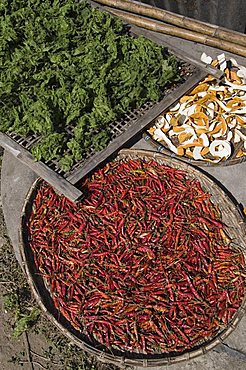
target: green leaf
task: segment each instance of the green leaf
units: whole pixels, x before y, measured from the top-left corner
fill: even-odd
[[[80,161],[82,159],[83,151],[82,145],[73,138],[72,139],[71,138],[67,144],[67,147],[71,150],[72,154],[72,156],[75,160],[76,161]]]
[[[71,168],[73,166],[74,160],[72,155],[70,155],[66,154],[65,156],[60,159],[59,164],[62,170],[66,172],[68,172]]]
[[[36,160],[40,161],[42,159],[46,161],[60,157],[60,155],[64,146],[66,142],[66,138],[64,134],[56,133],[52,133],[44,138],[37,144],[32,148],[32,153],[36,159]]]
[[[37,308],[33,308],[30,313],[31,314],[25,315],[16,321],[15,325],[12,336],[16,338],[18,337],[26,331],[33,325],[34,325],[38,318],[40,314],[40,310]]]
[[[41,137],[40,142],[31,149],[37,160],[61,159],[62,168],[71,168],[74,162],[80,160],[85,152],[90,153],[92,144],[95,150],[101,150],[107,146],[110,140],[109,124],[120,118],[123,114],[140,107],[148,100],[157,101],[162,97],[166,85],[178,79],[178,66],[175,57],[168,54],[166,48],[158,45],[142,36],[137,38],[130,36],[127,28],[120,19],[90,6],[86,1],[81,2],[72,0],[16,0],[12,1],[2,0],[0,4],[0,130],[4,132],[12,131],[24,136],[35,134]],[[73,138],[68,132],[73,132]]]
[[[93,146],[96,151],[100,151],[105,148],[105,147],[108,143],[110,139],[110,138],[109,134],[105,131],[103,131],[99,133],[94,135],[92,141]]]

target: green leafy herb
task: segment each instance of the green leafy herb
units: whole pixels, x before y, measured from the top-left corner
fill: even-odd
[[[120,19],[91,7],[88,3],[71,0],[31,0],[24,2],[20,0],[4,1],[0,4],[0,130],[4,132],[13,131],[24,136],[34,134],[41,136],[41,141],[31,150],[37,160],[48,160],[60,157],[60,165],[68,172],[74,162],[81,159],[85,151],[92,146],[96,150],[103,150],[110,140],[108,125],[125,113],[141,106],[147,101],[158,101],[162,97],[165,86],[179,78],[176,58],[168,54],[166,49],[141,36],[137,38],[132,37]]]
[[[13,331],[13,337],[19,337],[23,332],[27,330],[33,325],[34,325],[38,318],[40,314],[40,310],[38,308],[34,307],[29,314],[26,314],[24,315],[16,321],[14,330]]]
[[[32,148],[32,154],[38,159],[36,160],[41,160],[42,158],[47,161],[59,157],[62,152],[65,142],[66,139],[64,134],[56,133],[52,133],[43,138],[41,141]]]

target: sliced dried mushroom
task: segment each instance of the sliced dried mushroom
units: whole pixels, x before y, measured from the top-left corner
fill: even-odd
[[[227,61],[224,54],[219,55],[216,60],[212,61],[204,52],[201,58],[205,63],[209,60],[211,64],[218,67],[225,72],[225,78],[221,81],[217,81],[214,77],[209,75],[187,94],[180,98],[178,102],[166,112],[161,115],[154,121],[154,126],[147,131],[152,135],[154,139],[162,143],[170,149],[175,154],[188,156],[196,160],[202,160],[216,163],[222,160],[228,159],[232,154],[232,145],[242,142],[246,150],[246,132],[242,131],[246,129],[246,67],[239,65],[234,58]],[[237,149],[234,156],[238,157],[246,155],[245,151],[241,149]]]
[[[228,158],[231,154],[231,146],[229,142],[225,140],[213,140],[209,147],[210,154],[214,157],[224,158]]]

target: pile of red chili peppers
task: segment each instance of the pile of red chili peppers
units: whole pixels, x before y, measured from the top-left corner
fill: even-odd
[[[201,187],[199,181],[188,178],[184,171],[160,164],[155,161],[130,160],[112,162],[93,174],[79,185],[86,196],[77,206],[58,194],[45,182],[40,182],[33,204],[32,212],[27,222],[30,243],[38,271],[47,282],[56,308],[77,330],[83,332],[93,344],[100,343],[112,349],[145,353],[160,353],[181,352],[213,337],[227,326],[242,303],[245,285],[245,263],[243,253],[233,245],[225,232],[218,207],[213,206],[210,194]]]

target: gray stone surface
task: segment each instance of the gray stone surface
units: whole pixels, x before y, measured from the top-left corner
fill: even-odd
[[[1,172],[1,194],[3,211],[9,237],[10,237],[16,256],[16,257],[21,265],[21,260],[19,248],[19,234],[21,223],[21,215],[24,201],[29,190],[34,181],[38,177],[30,169],[20,162],[11,154],[5,151],[4,153]]]
[[[246,64],[246,62],[245,58],[220,49],[211,47],[203,44],[197,43],[179,38],[178,37],[170,36],[162,34],[161,36],[162,38],[165,42],[167,46],[174,47],[179,49],[185,52],[194,57],[194,59],[199,59],[204,51],[207,55],[209,55],[213,58],[214,58],[218,55],[223,53],[225,54],[227,58],[235,58],[239,64],[244,65]]]
[[[23,204],[29,189],[37,177],[30,169],[26,167],[10,154],[6,152],[4,153],[1,176],[1,189],[3,209],[9,236],[12,242],[18,262],[21,262],[19,250],[19,235],[21,215]],[[177,365],[173,365],[151,368],[147,368],[150,370],[162,370],[166,369],[175,370],[225,370],[229,369],[240,370],[246,370],[246,318],[244,316],[235,331],[225,340],[225,344],[222,344],[204,355]],[[230,192],[237,202],[246,206],[246,182],[245,178],[246,170],[246,162],[238,165],[220,167],[206,168],[205,172],[221,183],[226,190]],[[167,44],[174,45],[194,56],[194,58],[199,58],[203,51],[214,57],[223,51],[216,49],[171,37],[163,36]],[[132,143],[132,147],[150,150],[154,149],[142,139]],[[245,58],[236,57],[239,63],[246,65]],[[143,370],[143,368],[138,367],[134,370]],[[226,56],[233,56],[227,52]]]

